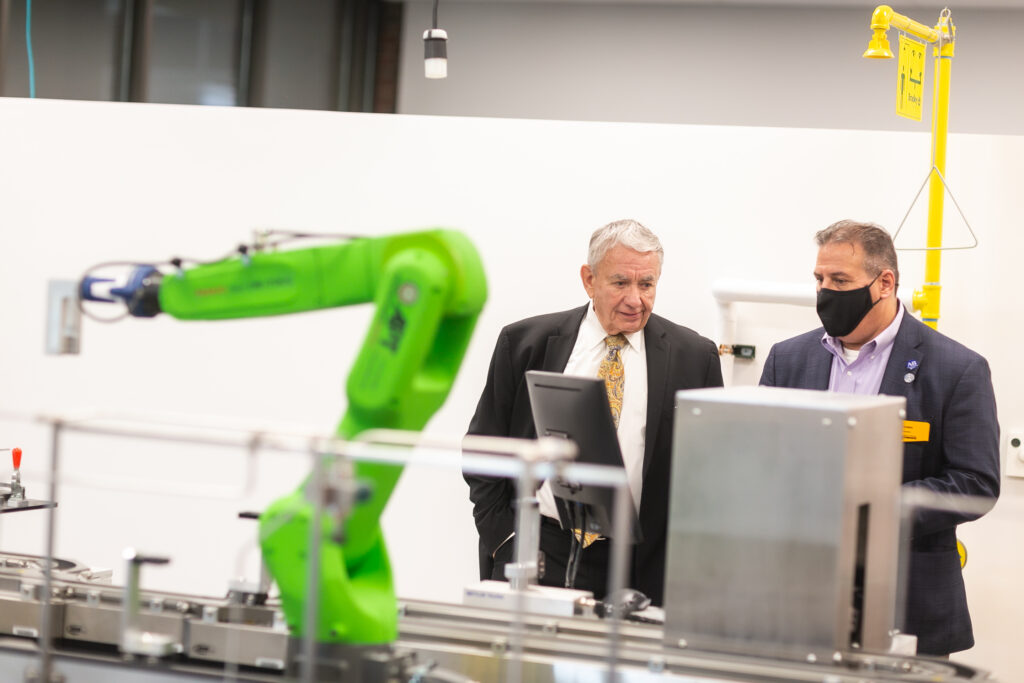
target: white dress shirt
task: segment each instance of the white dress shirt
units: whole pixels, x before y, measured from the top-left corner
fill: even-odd
[[[617,433],[619,443],[635,508],[639,510],[642,483],[647,405],[647,371],[644,332],[640,331],[624,335],[628,343],[619,351],[623,363],[624,383],[623,403]],[[591,304],[580,326],[576,342],[563,374],[592,378],[597,377],[602,360],[607,356],[608,348],[605,342],[606,334]],[[540,513],[558,520],[558,514],[550,484],[546,480],[537,493]]]

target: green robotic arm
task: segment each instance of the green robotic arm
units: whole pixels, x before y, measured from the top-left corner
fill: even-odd
[[[101,281],[84,277],[80,290],[84,300],[125,300],[133,316],[151,316],[161,312],[185,320],[212,320],[277,315],[371,302],[375,303],[375,316],[347,380],[348,407],[336,431],[345,440],[369,428],[420,430],[443,403],[453,383],[486,296],[486,282],[479,255],[466,237],[455,231],[435,230],[377,238],[360,238],[341,244],[278,252],[254,252],[164,275],[151,266],[137,268],[126,286],[110,290],[110,299],[94,293]],[[372,485],[370,500],[354,507],[345,524],[344,542],[336,543],[336,521],[325,516],[322,522],[316,637],[317,641],[367,644],[391,642],[397,636],[397,610],[390,565],[379,521],[381,514],[402,472],[399,466],[358,463],[355,477]],[[294,635],[303,635],[309,531],[315,509],[303,486],[273,503],[260,515],[260,542],[267,567],[279,586],[285,616]]]

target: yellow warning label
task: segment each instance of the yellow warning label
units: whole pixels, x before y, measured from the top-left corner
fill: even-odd
[[[903,425],[903,440],[905,443],[912,442],[926,442],[929,440],[930,426],[929,422],[911,421],[904,420]]]
[[[922,119],[923,84],[925,65],[925,44],[900,33],[899,40],[899,55],[896,111],[898,115],[918,121]]]

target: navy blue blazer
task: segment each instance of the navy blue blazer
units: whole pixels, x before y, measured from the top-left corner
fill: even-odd
[[[652,313],[644,329],[647,366],[648,397],[641,505],[638,513],[643,539],[633,550],[630,585],[645,593],[657,605],[662,604],[668,515],[674,397],[676,390],[723,385],[717,345],[693,331]],[[537,437],[525,379],[526,370],[564,371],[589,304],[576,309],[533,317],[506,326],[498,337],[485,385],[467,433],[532,439]],[[478,533],[481,577],[485,579],[491,576],[492,554],[514,530],[514,483],[506,479],[467,475]]]
[[[905,487],[922,487],[935,492],[990,497],[994,505],[1000,487],[999,430],[989,365],[981,355],[930,328],[905,311],[878,393],[906,398],[906,420],[930,423],[929,441],[904,444],[903,481]],[[917,635],[919,654],[943,655],[973,647],[974,639],[956,543],[956,526],[980,515],[922,510],[916,514],[912,537],[904,632]],[[828,390],[833,355],[820,343],[825,330],[820,328],[774,345],[766,361],[760,383],[769,386]],[[908,371],[916,376],[910,383],[904,380]]]

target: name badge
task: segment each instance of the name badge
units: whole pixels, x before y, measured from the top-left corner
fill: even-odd
[[[929,439],[930,427],[930,423],[926,422],[903,420],[903,443],[920,442],[927,442]]]

